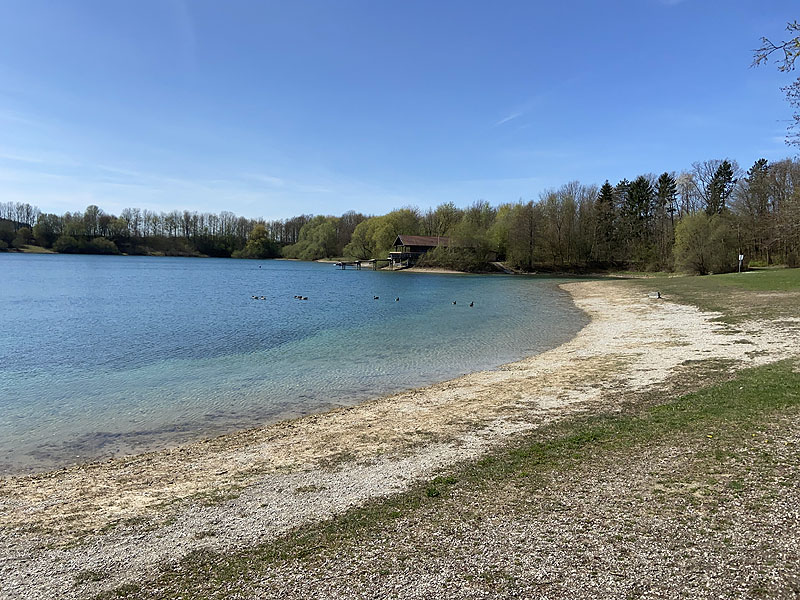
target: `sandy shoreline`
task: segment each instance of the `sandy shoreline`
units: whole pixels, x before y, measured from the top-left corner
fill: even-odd
[[[468,272],[435,267],[415,267],[399,268],[395,270],[385,267],[379,269],[383,271],[423,273],[440,274],[470,274]],[[317,259],[312,262],[323,264],[337,264],[341,261],[336,260],[322,259]],[[297,259],[277,259],[280,260],[299,260]]]
[[[369,499],[405,489],[411,483],[460,460],[473,458],[523,432],[573,412],[613,406],[619,392],[652,389],[677,376],[689,362],[711,359],[735,361],[743,367],[763,364],[796,353],[791,336],[762,323],[738,325],[736,332],[693,307],[648,298],[636,289],[605,281],[562,284],[592,320],[572,341],[552,350],[500,368],[370,401],[356,406],[161,451],[35,475],[6,478],[0,481],[0,598],[79,597],[155,573],[159,564],[176,560],[195,548],[236,549],[262,542],[302,524],[325,519]],[[112,574],[90,587],[74,588],[75,574],[90,570]],[[200,533],[214,529],[214,537],[200,537]]]
[[[420,273],[443,274],[461,274],[459,275],[471,274],[463,271],[454,270],[436,267],[411,267],[405,268],[400,270],[404,272]]]

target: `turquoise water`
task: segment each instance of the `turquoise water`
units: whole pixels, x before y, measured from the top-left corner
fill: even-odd
[[[324,264],[279,261],[138,257],[0,254],[0,473],[43,469],[157,447],[318,411],[500,365],[563,343],[585,324],[585,317],[556,286],[558,280],[500,276],[444,275],[343,270]]]

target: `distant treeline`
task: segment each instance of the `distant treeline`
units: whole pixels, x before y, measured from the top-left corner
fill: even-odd
[[[800,255],[800,160],[788,159],[770,163],[761,158],[745,172],[731,160],[711,160],[692,164],[692,169],[681,173],[648,174],[598,186],[572,182],[542,193],[538,199],[492,206],[481,200],[462,210],[449,202],[423,212],[410,206],[379,216],[368,216],[350,211],[338,217],[303,215],[283,220],[246,219],[229,212],[214,214],[179,211],[163,213],[127,208],[117,217],[90,205],[84,213],[46,214],[28,204],[0,202],[0,249],[21,247],[33,243],[62,252],[150,254],[258,258],[284,257],[310,260],[334,257],[385,258],[397,234],[451,237],[451,248],[439,248],[425,256],[424,263],[466,270],[482,270],[495,258],[521,270],[578,270],[612,268],[633,268],[643,270],[682,270],[701,273],[733,271],[740,251],[751,265],[780,263],[796,266]]]

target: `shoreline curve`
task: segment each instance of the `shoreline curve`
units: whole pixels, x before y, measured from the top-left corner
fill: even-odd
[[[726,326],[695,307],[646,298],[641,292],[613,281],[584,281],[561,284],[591,321],[569,341],[551,350],[500,367],[323,413],[164,450],[55,471],[0,479],[0,578],[10,585],[30,586],[32,597],[54,593],[79,570],[98,569],[116,573],[102,584],[105,589],[151,572],[162,562],[178,559],[199,545],[191,535],[213,526],[221,533],[201,545],[222,550],[257,544],[303,524],[326,519],[362,502],[406,489],[410,484],[459,461],[473,459],[527,431],[579,411],[613,407],[621,393],[658,387],[679,373],[687,361],[711,359],[736,360],[753,367],[793,353],[792,340],[761,323],[739,326],[753,343],[743,348],[726,333]]]

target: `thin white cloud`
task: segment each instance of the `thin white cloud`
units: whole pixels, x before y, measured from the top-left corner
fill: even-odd
[[[538,106],[551,100],[558,91],[575,82],[581,81],[583,74],[579,73],[564,80],[552,82],[552,85],[547,89],[538,91],[532,95],[526,100],[518,104],[506,108],[507,114],[502,118],[494,122],[493,126],[498,127],[532,112]]]
[[[320,212],[321,195],[334,213],[352,209],[366,211],[376,201],[382,204],[408,203],[408,199],[378,186],[329,172],[301,173],[293,179],[267,174],[252,173],[239,175],[224,172],[212,173],[210,177],[182,177],[104,163],[83,162],[65,165],[44,155],[40,158],[0,149],[0,178],[7,196],[36,205],[45,212],[60,212],[80,209],[93,202],[108,212],[116,213],[129,206],[158,211],[185,210],[216,213],[224,207],[240,215],[253,218],[285,218],[295,214]]]
[[[270,175],[248,173],[243,175],[244,178],[266,184],[270,186],[277,187],[282,187],[286,186],[286,181],[282,178]]]
[[[0,150],[0,160],[36,164],[42,164],[46,162],[43,159],[31,156],[28,156],[11,152],[7,152]]]
[[[525,112],[520,111],[518,112],[514,112],[501,119],[495,123],[495,126],[499,126],[522,116]]]
[[[0,121],[33,127],[42,128],[50,126],[44,120],[25,111],[18,110],[12,107],[13,103],[8,103],[12,105],[7,105],[0,107]]]
[[[271,187],[300,192],[317,193],[331,194],[335,191],[326,183],[301,183],[288,179],[271,175],[249,173],[242,176],[247,180],[250,180],[265,184]]]

